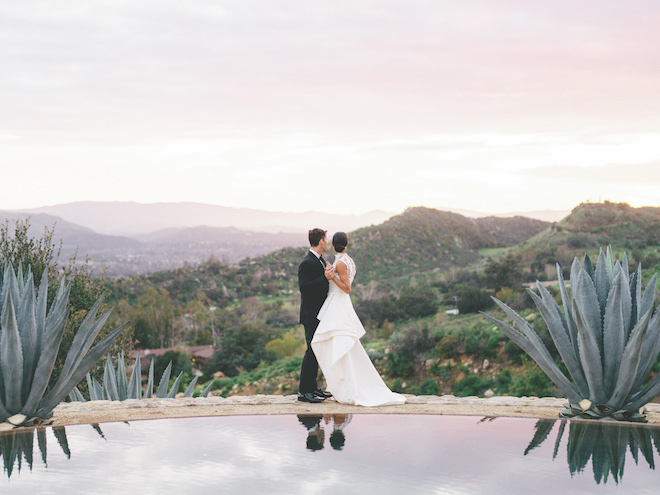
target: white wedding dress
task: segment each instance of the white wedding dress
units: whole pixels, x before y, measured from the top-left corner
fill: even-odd
[[[311,345],[320,367],[326,379],[327,389],[339,403],[366,406],[373,406],[402,404],[407,401],[401,394],[391,392],[380,376],[363,347],[359,339],[365,334],[365,330],[354,309],[349,295],[340,289],[335,283],[331,281],[327,298],[318,315],[319,323]],[[355,262],[345,253],[337,253],[334,266],[341,262],[346,265],[351,284],[356,272]]]

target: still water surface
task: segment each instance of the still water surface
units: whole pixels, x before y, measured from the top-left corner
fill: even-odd
[[[271,494],[476,494],[613,493],[658,494],[660,477],[653,467],[660,451],[660,428],[592,425],[576,422],[539,422],[531,419],[417,415],[359,415],[347,416],[245,416],[156,420],[101,424],[100,430],[84,424],[18,437],[0,436],[0,450],[5,472],[0,478],[0,494],[113,494],[127,492],[145,494]]]

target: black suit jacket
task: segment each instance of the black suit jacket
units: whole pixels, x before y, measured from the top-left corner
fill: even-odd
[[[300,323],[305,324],[310,324],[316,322],[318,313],[326,298],[328,293],[329,283],[324,273],[324,267],[321,261],[312,253],[309,250],[298,267],[298,276],[301,295]]]

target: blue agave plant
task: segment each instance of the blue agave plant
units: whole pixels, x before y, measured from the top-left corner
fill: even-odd
[[[609,246],[605,254],[601,248],[595,268],[586,254],[582,265],[576,257],[570,272],[570,296],[563,278],[561,268],[557,263],[557,270],[563,310],[544,286],[537,282],[538,293],[528,290],[546,324],[557,350],[569,373],[569,378],[559,368],[540,338],[528,322],[501,301],[492,298],[515,323],[517,329],[485,313],[485,317],[495,324],[532,358],[569,400],[566,410],[561,413],[566,417],[578,416],[597,419],[607,417],[620,420],[645,421],[642,407],[660,394],[660,374],[643,387],[660,350],[660,312],[652,313],[657,277],[656,273],[642,292],[641,264],[630,276],[625,252],[621,262],[615,259]]]
[[[118,358],[117,370],[115,370],[111,356],[107,357],[102,384],[88,373],[87,380],[90,400],[104,400],[121,401],[129,399],[143,399],[155,397],[160,398],[174,398],[178,391],[183,372],[179,373],[170,389],[168,390],[172,367],[171,360],[164,371],[154,396],[153,392],[154,380],[154,360],[152,359],[149,370],[148,382],[143,392],[141,385],[141,365],[139,352],[136,359],[130,379],[127,376],[124,356],[122,352]],[[191,381],[184,392],[183,397],[192,397],[198,379],[196,375]],[[69,395],[71,401],[85,402],[85,398],[76,386]],[[214,382],[213,379],[202,392],[199,397],[207,397]]]
[[[51,389],[47,390],[68,317],[68,301],[70,288],[63,279],[47,312],[48,284],[48,270],[44,271],[39,289],[36,296],[31,269],[24,275],[20,266],[17,274],[9,264],[5,269],[0,292],[0,422],[8,421],[13,425],[28,423],[36,418],[45,419],[52,417],[52,411],[84,377],[109,348],[127,324],[122,325],[114,330],[92,348],[94,341],[110,315],[110,310],[96,319],[103,297],[98,300],[88,312],[75,336],[58,379]]]

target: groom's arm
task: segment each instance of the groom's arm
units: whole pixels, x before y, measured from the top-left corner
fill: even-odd
[[[329,282],[324,272],[319,276],[316,275],[317,267],[309,263],[303,262],[299,267],[298,273],[299,281],[299,287],[301,292],[305,292],[316,289],[327,289]]]

